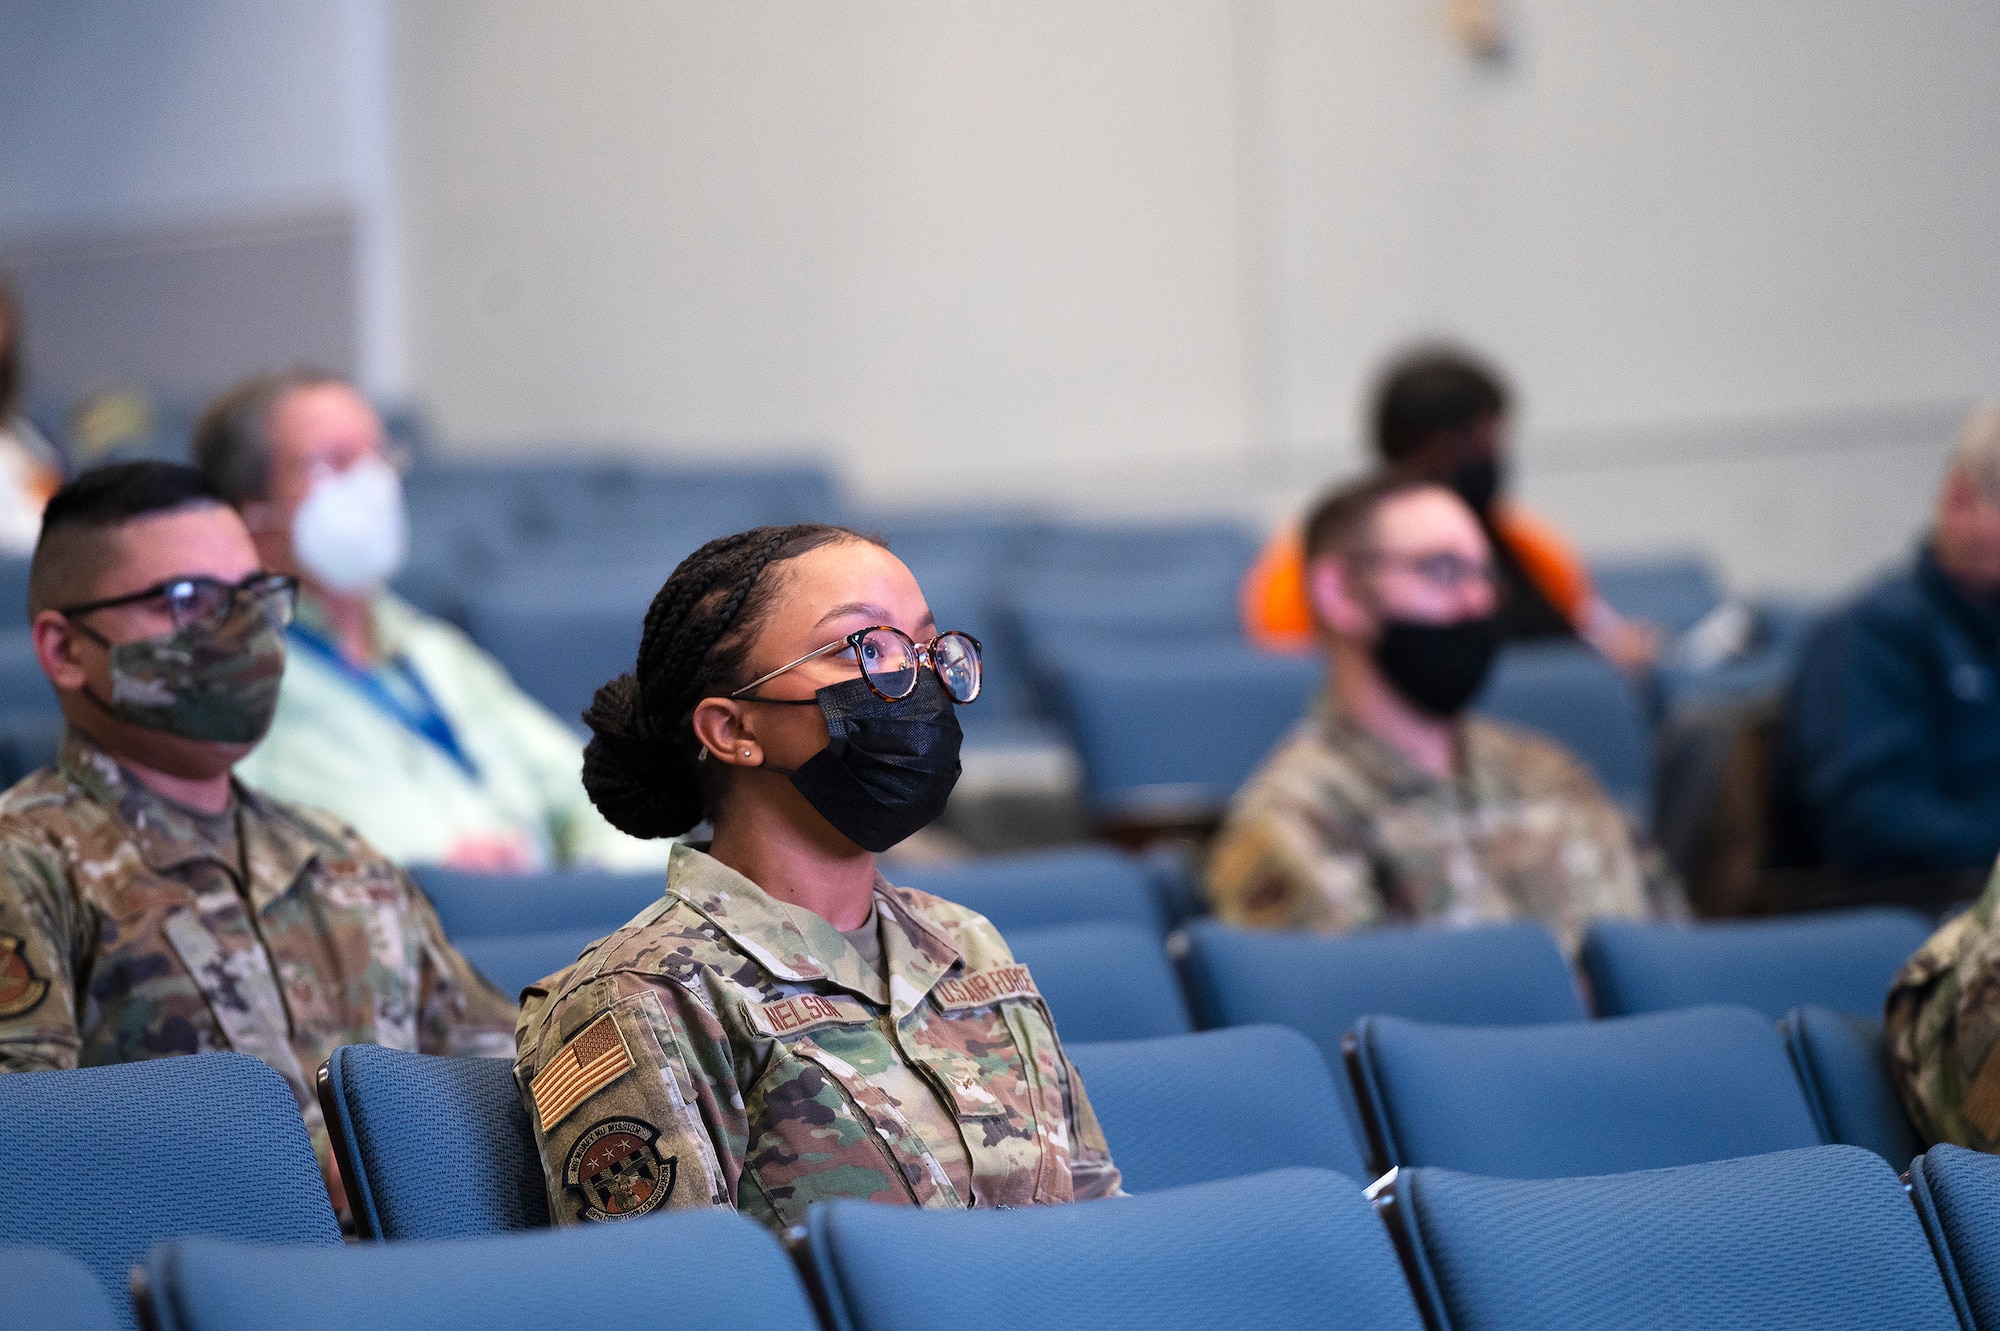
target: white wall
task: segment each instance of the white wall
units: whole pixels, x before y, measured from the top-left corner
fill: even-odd
[[[908,498],[949,494],[1049,496],[1063,475],[1237,457],[1247,435],[1236,205],[1231,6],[1218,0],[1162,6],[1143,0],[868,0],[561,4],[408,5],[401,39],[416,377],[449,437],[509,449],[555,440],[753,445],[827,441],[864,492]]]
[[[362,345],[355,357],[371,385],[392,392],[404,387],[400,258],[393,165],[388,0],[0,0],[0,210],[0,245],[77,254],[78,248],[109,243],[123,263],[137,250],[226,249],[237,229],[248,226],[260,239],[291,220],[322,229],[331,215],[355,230]]]
[[[1482,66],[1451,44],[1441,2],[1252,0],[1162,6],[1141,0],[594,4],[517,3],[403,7],[400,36],[416,377],[453,440],[509,450],[552,439],[672,445],[826,441],[865,495],[895,499],[1005,496],[1109,507],[1224,507],[1265,516],[1293,507],[1328,474],[1354,466],[1362,385],[1386,349],[1417,334],[1454,333],[1493,350],[1521,389],[1525,495],[1596,550],[1706,545],[1740,582],[1830,588],[1900,550],[1922,514],[1958,404],[2000,386],[2000,79],[2000,10],[1978,0],[1643,5],[1507,0],[1510,58]]]

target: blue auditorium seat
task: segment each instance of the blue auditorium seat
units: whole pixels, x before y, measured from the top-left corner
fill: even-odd
[[[27,557],[0,556],[0,623],[10,626],[26,624],[28,619],[29,577],[32,561]]]
[[[484,935],[454,941],[461,955],[505,995],[515,999],[523,989],[574,963],[584,950],[619,927],[609,928],[586,927],[501,935]]]
[[[808,1296],[780,1242],[754,1221],[731,1211],[707,1209],[651,1215],[624,1222],[457,1241],[368,1244],[341,1249],[267,1249],[204,1238],[166,1244],[145,1264],[143,1294],[160,1331],[263,1331],[274,1326],[311,1326],[317,1331],[470,1331],[474,1328],[538,1331],[670,1326],[677,1331],[818,1331]]]
[[[93,1271],[68,1253],[48,1248],[0,1248],[0,1319],[9,1331],[115,1331],[128,1324],[119,1299],[116,1305]]]
[[[0,711],[58,715],[58,706],[54,691],[36,659],[31,636],[26,628],[0,630]]]
[[[1032,573],[1052,572],[1106,575],[1148,574],[1189,569],[1225,569],[1240,577],[1256,556],[1256,543],[1248,530],[1232,522],[1198,519],[1164,519],[1122,522],[1048,522],[1035,531],[1033,540],[1019,548],[1019,566]]]
[[[599,565],[584,573],[569,564],[536,564],[515,568],[471,589],[463,598],[463,618],[467,633],[505,668],[515,684],[572,727],[581,727],[581,716],[598,687],[635,666],[642,622],[652,599],[686,549],[675,542],[650,563]]]
[[[1809,1327],[1825,1331],[1955,1331],[1959,1320],[1894,1170],[1870,1152],[1842,1146],[1825,1146],[1613,1176],[1534,1180],[1479,1177],[1433,1168],[1402,1169],[1383,1190],[1389,1222],[1410,1261],[1412,1285],[1432,1327],[1488,1331],[1592,1331],[1624,1326],[1659,1331],[1753,1331]]]
[[[1204,641],[1196,651],[1181,643],[1132,644],[1115,651],[1097,646],[1044,663],[1053,706],[1075,742],[1083,765],[1086,794],[1096,814],[1111,818],[1173,818],[1213,816],[1294,725],[1304,717],[1323,682],[1324,663],[1316,657],[1259,653],[1241,640]]]
[[[433,1056],[363,1044],[338,1047],[319,1072],[317,1090],[359,1234],[387,1240],[469,1238],[548,1225],[546,1186],[532,1129],[507,1059]]]
[[[1181,964],[1198,1022],[1208,1028],[1264,1023],[1288,1026],[1305,1034],[1320,1048],[1332,1070],[1345,1113],[1361,1141],[1361,1112],[1342,1062],[1342,1037],[1366,1014],[1391,1014],[1434,1023],[1515,1025],[1587,1019],[1562,953],[1546,930],[1533,923],[1457,928],[1437,926],[1386,929],[1337,937],[1243,928],[1199,919],[1186,927],[1187,950]]]
[[[1085,923],[1121,922],[1162,935],[1167,927],[1158,867],[1138,857],[1106,847],[1095,845],[1049,849],[936,864],[888,866],[884,874],[898,885],[914,888],[976,910],[1009,937],[1015,930]]]
[[[1992,1331],[2000,1326],[2000,1158],[1949,1144],[1939,1144],[1914,1161],[1908,1172],[1912,1200],[1960,1317],[1970,1331]]]
[[[1139,1039],[1184,1034],[1192,1029],[1184,999],[1158,933],[1120,923],[1101,923],[1015,931],[1006,935],[1011,952],[1032,973],[1065,1042]]]
[[[1647,1169],[1820,1144],[1823,1139],[1772,1023],[1747,1008],[1717,1006],[1595,1021],[1514,1027],[1465,1027],[1422,1024],[1393,1017],[1364,1017],[1347,1041],[1346,1057],[1369,1143],[1369,1164],[1377,1173],[1402,1165],[1431,1165],[1507,1178],[1541,1178]]]
[[[1825,1140],[1874,1150],[1900,1170],[1924,1148],[1896,1092],[1886,1058],[1883,1020],[1808,1006],[1789,1012],[1778,1028]]]
[[[54,763],[65,724],[60,713],[55,711],[0,709],[0,786],[10,786],[35,770]]]
[[[536,874],[495,874],[446,869],[438,866],[413,866],[411,874],[433,904],[448,937],[454,940],[566,930],[595,929],[600,937],[619,928],[663,895],[665,872],[622,873],[594,870],[568,869]]]
[[[1213,921],[1197,921],[1188,926],[1184,968],[1199,1019],[1205,1027],[1268,1023],[1291,1026],[1310,1036],[1338,1069],[1342,1038],[1362,1015],[1389,1014],[1427,1022],[1504,1025],[1585,1020],[1586,1015],[1561,952],[1545,929],[1531,923],[1484,926],[1392,928],[1335,937],[1242,928]]]
[[[0,1077],[0,1246],[48,1246],[76,1256],[94,1273],[119,1311],[119,1326],[133,1325],[125,1295],[128,1269],[162,1239],[208,1233],[257,1243],[340,1244],[339,1231],[298,1106],[282,1076],[255,1059],[232,1053],[213,1053],[75,1070],[11,1073]]]
[[[1586,762],[1607,791],[1642,828],[1651,824],[1652,755],[1650,730],[1642,701],[1628,680],[1596,650],[1574,642],[1510,644],[1502,653],[1490,679],[1472,705],[1478,713],[1552,737]]]
[[[1698,552],[1592,563],[1590,574],[1596,593],[1621,614],[1650,621],[1673,633],[1687,630],[1724,602],[1726,592],[1719,574],[1711,560]]]
[[[1280,1026],[1248,1026],[1132,1041],[1064,1044],[1080,1075],[1129,1192],[1138,1193],[1297,1165],[1331,1169],[1361,1183],[1367,1180],[1354,1129],[1343,1111],[1332,1073],[1316,1047],[1297,1032]]]
[[[1290,1169],[1108,1201],[1006,1210],[932,1211],[840,1200],[808,1212],[805,1249],[829,1313],[829,1331],[1024,1331],[1108,1331],[1144,1327],[1156,1331],[1275,1331],[1309,1327],[1327,1331],[1417,1331],[1421,1325],[1386,1234],[1352,1180],[1329,1171]]]
[[[1815,1004],[1855,1015],[1880,1017],[1894,976],[1934,930],[1931,920],[1914,910],[1880,907],[1785,918],[1673,924],[1601,920],[1590,928],[1580,955],[1601,1015],[1623,1015],[1714,1003],[1734,1003],[1753,1007],[1775,1021],[1796,1006]]]

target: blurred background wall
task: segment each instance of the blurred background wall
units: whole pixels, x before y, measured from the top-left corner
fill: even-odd
[[[126,378],[199,393],[252,364],[307,356],[357,370],[374,390],[420,401],[452,450],[720,449],[741,455],[826,449],[863,498],[1279,515],[1357,459],[1360,394],[1382,353],[1415,335],[1456,334],[1491,352],[1521,390],[1524,495],[1595,553],[1704,546],[1740,587],[1830,590],[1900,552],[1920,525],[1952,425],[1968,400],[2000,388],[1999,8],[1976,1],[1630,5],[1539,0],[1500,3],[1505,56],[1479,60],[1453,39],[1442,0],[952,0],[514,3],[0,0],[0,259],[21,271],[42,389]]]

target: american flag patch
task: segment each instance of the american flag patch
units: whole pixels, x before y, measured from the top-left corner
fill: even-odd
[[[548,1132],[589,1097],[625,1074],[635,1066],[613,1016],[607,1012],[571,1039],[531,1081],[530,1090],[543,1131]]]

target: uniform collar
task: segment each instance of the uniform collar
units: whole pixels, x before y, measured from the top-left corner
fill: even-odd
[[[242,876],[242,864],[221,856],[186,809],[162,798],[129,776],[111,755],[73,728],[66,728],[57,754],[57,769],[97,802],[115,812],[132,830],[134,846],[148,869],[166,876],[204,860],[219,866],[236,879]],[[246,894],[260,912],[292,887],[320,852],[317,843],[275,813],[268,801],[231,777],[233,802],[251,875]]]
[[[962,959],[958,951],[935,926],[913,914],[878,874],[874,896],[882,919],[884,971],[895,978],[887,983],[828,921],[811,911],[777,900],[744,876],[691,846],[676,844],[668,869],[667,895],[686,901],[772,976],[791,982],[826,981],[888,1008],[899,1018],[919,1006],[937,980]]]
[[[1370,783],[1397,798],[1414,796],[1437,791],[1448,785],[1415,766],[1406,755],[1363,726],[1330,699],[1322,696],[1314,705],[1313,722],[1318,739],[1360,770]],[[1462,773],[1467,764],[1471,727],[1462,719],[1455,723],[1457,762]]]

